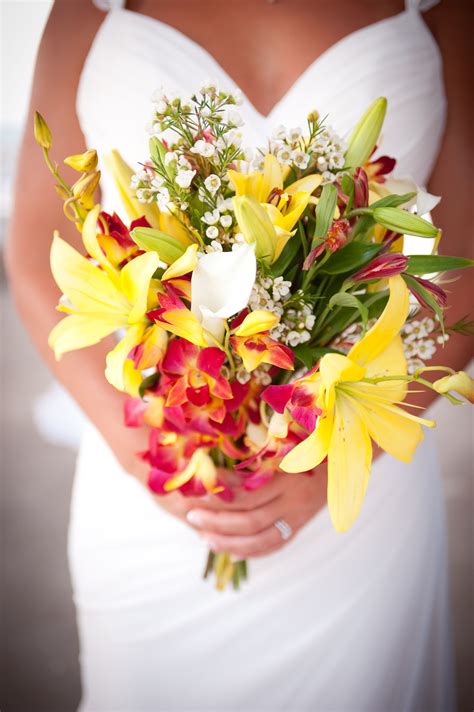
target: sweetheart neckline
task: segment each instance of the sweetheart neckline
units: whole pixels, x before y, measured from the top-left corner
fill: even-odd
[[[353,39],[375,30],[383,26],[402,20],[410,15],[416,15],[420,19],[419,11],[409,6],[400,12],[364,26],[342,37],[331,45],[313,60],[297,77],[293,83],[273,105],[267,114],[262,113],[249,98],[232,76],[209,50],[191,37],[172,25],[146,14],[140,13],[124,7],[116,7],[109,11],[104,21],[119,14],[126,14],[146,23],[161,27],[167,33],[178,38],[183,42],[196,49],[206,61],[214,66],[214,71],[218,71],[229,85],[229,90],[232,86],[239,91],[246,105],[262,123],[270,121],[279,110],[303,84],[307,77],[313,73],[320,63],[339,50]],[[423,27],[427,29],[424,21],[420,20]]]

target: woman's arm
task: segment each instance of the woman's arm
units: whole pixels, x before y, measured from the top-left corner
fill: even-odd
[[[89,2],[71,2],[67,0],[56,0],[39,49],[35,71],[29,111],[18,161],[13,212],[11,216],[6,254],[6,262],[11,288],[17,309],[35,345],[53,372],[102,434],[125,470],[145,482],[148,468],[134,454],[147,448],[147,433],[145,429],[132,429],[124,426],[122,413],[124,397],[107,383],[104,376],[105,355],[115,345],[111,337],[96,346],[67,354],[57,363],[47,343],[48,334],[60,317],[55,309],[60,295],[51,275],[49,255],[53,229],[58,228],[63,237],[82,252],[83,247],[76,227],[63,216],[62,202],[55,193],[50,174],[43,161],[42,153],[33,137],[33,114],[36,109],[45,116],[53,132],[53,157],[59,161],[65,156],[82,152],[86,148],[75,111],[77,87],[83,64],[94,36],[104,16]],[[156,499],[164,508],[183,519],[194,500],[176,493]],[[71,182],[78,177],[67,166],[63,166],[65,176],[70,176]]]
[[[444,76],[448,107],[447,125],[439,157],[429,185],[430,192],[443,197],[433,213],[434,222],[444,231],[439,249],[439,253],[474,258],[474,253],[470,215],[472,204],[472,184],[471,157],[474,150],[472,116],[473,87],[470,66],[472,39],[471,22],[471,8],[461,0],[444,0],[426,15],[427,22],[440,47],[444,64]],[[444,285],[448,294],[448,308],[446,312],[446,324],[451,324],[468,314],[473,320],[472,287],[472,270],[456,273],[449,273],[449,278],[455,277],[457,281]],[[464,368],[473,354],[473,339],[462,335],[453,334],[444,347],[439,349],[432,362],[448,365],[457,371]],[[421,404],[426,406],[436,397],[431,391],[421,398]]]

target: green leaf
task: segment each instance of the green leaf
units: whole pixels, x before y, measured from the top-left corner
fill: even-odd
[[[354,168],[364,165],[370,156],[376,144],[384,121],[387,105],[387,101],[385,97],[380,97],[372,103],[363,115],[355,127],[350,137],[348,147],[345,158],[345,167],[350,167]]]
[[[369,207],[372,209],[384,207],[398,207],[408,202],[417,196],[416,192],[411,192],[406,194],[400,195],[389,195],[373,203]]]
[[[185,248],[173,237],[164,232],[154,228],[138,227],[132,230],[130,234],[133,240],[138,246],[147,251],[153,251],[157,252],[161,260],[167,264],[171,264],[184,254]]]
[[[296,235],[287,242],[287,243],[278,259],[271,266],[269,270],[270,274],[275,277],[284,276],[286,271],[290,266],[297,255],[301,247],[301,243]]]
[[[412,277],[406,274],[402,274],[403,278],[408,286],[414,293],[418,293],[429,306],[438,318],[441,330],[444,335],[445,331],[443,310],[442,309],[430,292]]]
[[[321,238],[325,237],[332,223],[332,222],[337,201],[337,190],[335,186],[331,184],[327,184],[322,188],[321,196],[316,207],[316,223],[315,227],[314,238]]]
[[[422,237],[436,237],[438,233],[438,228],[431,223],[417,216],[400,209],[392,207],[383,207],[373,209],[373,216],[375,221],[379,224],[391,230],[404,234],[414,235]]]
[[[339,292],[334,294],[329,301],[328,306],[331,309],[336,306],[354,308],[352,309],[357,309],[361,317],[363,325],[364,331],[366,330],[369,315],[367,307],[353,294],[345,292]]]
[[[321,272],[333,275],[338,274],[351,273],[367,264],[380,250],[382,245],[376,244],[369,244],[353,241],[333,254],[329,259],[321,268]]]
[[[167,150],[163,143],[156,137],[152,137],[149,141],[149,150],[151,159],[156,163],[160,165],[164,166],[164,158],[167,152]]]
[[[419,275],[460,269],[474,266],[474,261],[466,258],[461,257],[438,255],[413,255],[409,257],[409,262],[405,272],[409,274]]]
[[[343,174],[341,181],[341,188],[344,194],[348,197],[348,201],[344,212],[347,213],[351,210],[353,202],[354,196],[354,180],[347,174]]]
[[[142,381],[139,387],[139,396],[143,399],[145,395],[146,390],[152,389],[156,385],[161,375],[157,372],[152,374],[146,378]]]
[[[306,344],[300,344],[292,349],[296,357],[307,369],[311,369],[322,356],[328,353],[341,353],[334,348],[317,347]]]

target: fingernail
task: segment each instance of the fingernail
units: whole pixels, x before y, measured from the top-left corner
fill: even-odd
[[[202,526],[203,521],[201,516],[200,513],[195,510],[191,510],[187,513],[186,517],[188,521],[189,522],[194,525],[198,526]]]

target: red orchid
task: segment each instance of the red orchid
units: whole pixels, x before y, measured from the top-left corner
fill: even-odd
[[[281,344],[269,336],[268,332],[264,332],[247,336],[232,336],[230,341],[234,350],[242,359],[245,369],[250,372],[263,363],[270,364],[282,369],[293,370],[294,366],[294,355],[290,348],[285,345]]]
[[[405,270],[408,264],[408,257],[399,253],[388,253],[378,255],[364,267],[350,277],[350,281],[354,283],[365,282],[371,280],[388,278],[399,274]]]
[[[220,349],[215,347],[209,347],[201,349],[184,339],[172,339],[161,364],[161,371],[169,377],[176,379],[167,396],[166,406],[179,406],[189,401],[194,405],[200,408],[210,403],[213,397],[224,400],[232,399],[233,395],[231,387],[227,379],[220,373],[226,357],[224,352]]]
[[[346,244],[350,227],[349,221],[344,219],[334,221],[323,241],[310,251],[303,264],[303,269],[308,271],[318,256],[320,256],[327,248],[333,253],[335,252]]]
[[[276,413],[283,414],[287,408],[294,421],[295,421],[308,433],[313,432],[316,426],[317,417],[321,414],[321,410],[316,404],[319,393],[319,389],[313,380],[309,377],[317,370],[317,365],[303,377],[296,379],[291,384],[275,385],[270,385],[263,392],[261,396],[262,400],[268,404]]]

